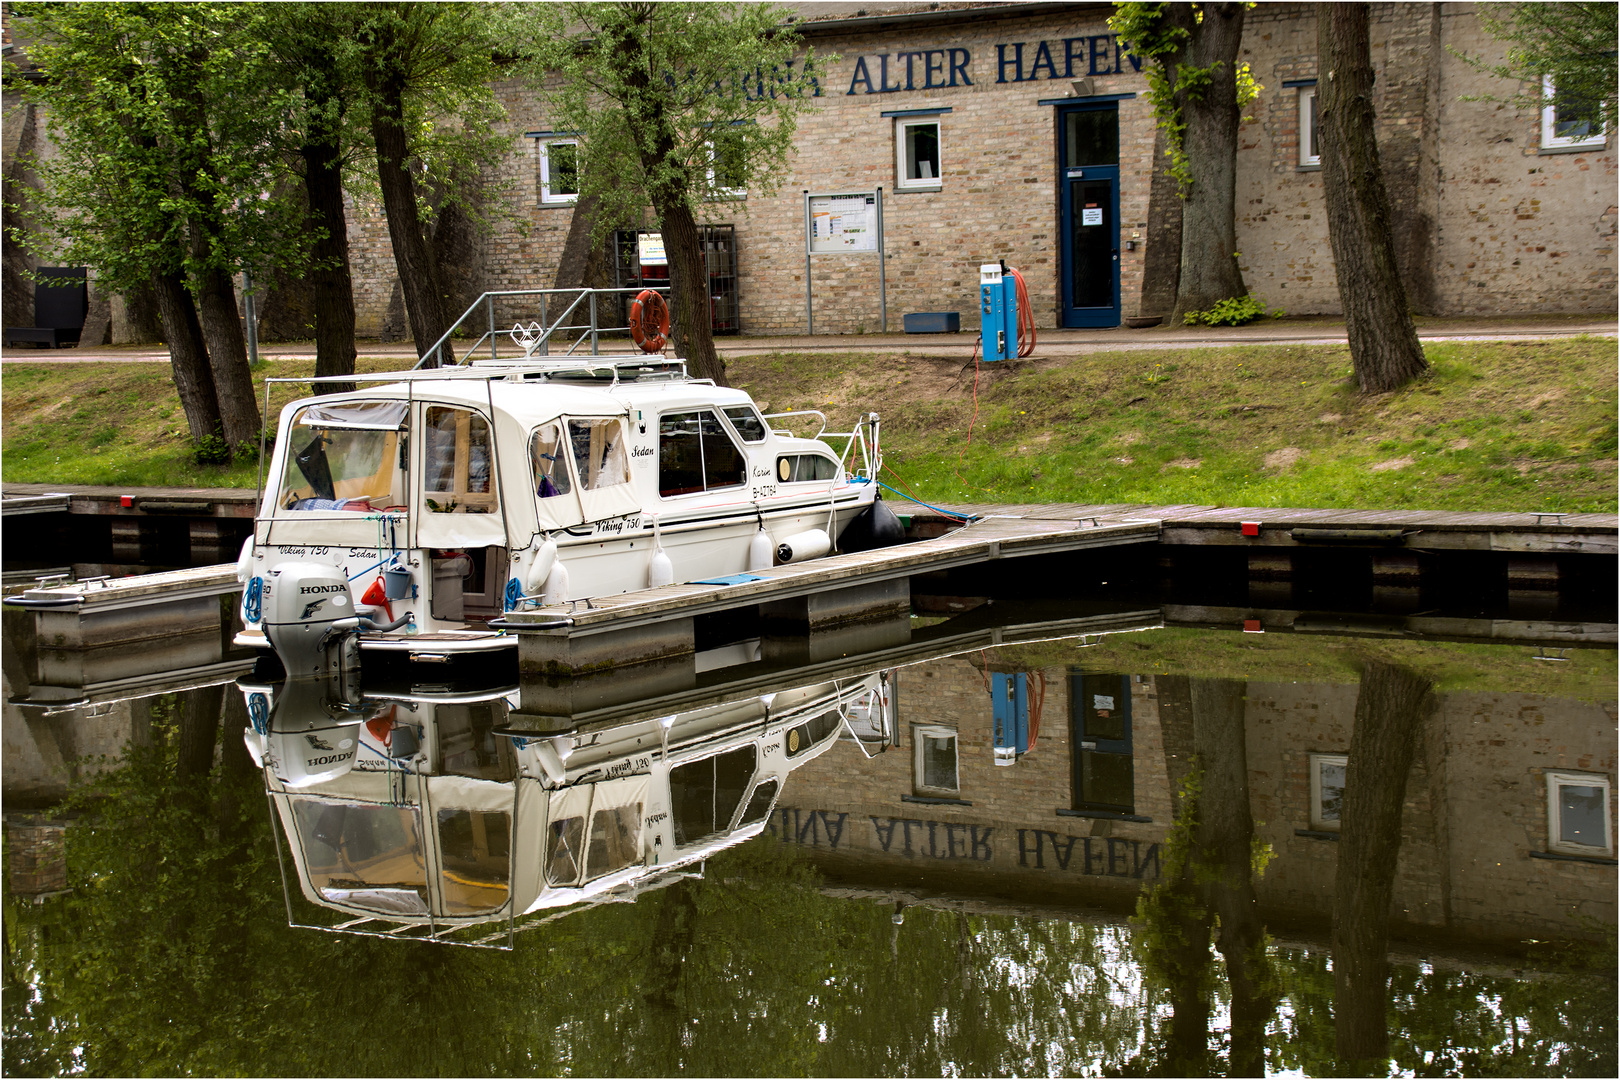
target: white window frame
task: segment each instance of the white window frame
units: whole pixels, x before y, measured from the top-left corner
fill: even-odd
[[[1341,819],[1327,820],[1322,817],[1322,765],[1331,765],[1348,766],[1348,758],[1347,754],[1314,753],[1310,755],[1310,822],[1312,830],[1328,832],[1339,832],[1341,827]]]
[[[959,794],[961,781],[960,768],[961,761],[958,729],[931,725],[913,727],[911,732],[914,749],[914,792],[919,795],[943,797],[951,797]],[[956,784],[952,787],[932,786],[925,783],[926,772],[924,764],[925,742],[928,738],[949,739],[955,759],[954,770]]]
[[[1570,136],[1560,136],[1556,134],[1557,124],[1556,106],[1553,101],[1555,89],[1553,77],[1549,74],[1544,76],[1542,83],[1543,99],[1546,103],[1541,111],[1541,126],[1540,149],[1545,150],[1570,150],[1599,149],[1607,144],[1607,131],[1601,126],[1596,134],[1581,138]]]
[[[578,187],[578,152],[579,140],[575,138],[559,138],[539,141],[541,189],[541,205],[572,205],[578,201],[578,191],[571,193],[553,193],[551,189],[550,161],[551,147],[566,145],[575,147],[575,183]]]
[[[1298,123],[1297,128],[1299,136],[1298,157],[1300,168],[1320,168],[1321,164],[1320,154],[1311,154],[1310,150],[1316,131],[1317,125],[1313,117],[1313,112],[1317,94],[1317,85],[1312,85],[1298,87]]]
[[[1615,850],[1610,810],[1610,781],[1606,775],[1557,771],[1550,771],[1544,774],[1547,782],[1548,830],[1547,835],[1549,851],[1567,854],[1591,856],[1612,856]],[[1602,789],[1603,833],[1600,843],[1591,845],[1566,841],[1561,838],[1561,811],[1559,795],[1560,789],[1565,786],[1580,787],[1596,787]]]
[[[942,191],[942,176],[936,176],[930,179],[910,179],[907,156],[908,129],[914,127],[934,127],[939,156],[938,170],[942,175],[944,164],[943,125],[938,114],[925,116],[901,117],[895,118],[896,174],[895,191]]]
[[[721,199],[741,199],[746,198],[748,193],[746,188],[733,188],[721,186],[717,181],[716,156],[715,145],[712,139],[704,143],[708,162],[707,179],[714,198]],[[719,127],[729,128],[741,125],[715,125]]]

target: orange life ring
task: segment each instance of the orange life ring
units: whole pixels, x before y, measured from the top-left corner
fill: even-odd
[[[668,338],[670,324],[668,307],[662,296],[653,290],[643,290],[635,299],[631,306],[629,318],[629,327],[633,341],[646,353],[656,353],[663,349]]]

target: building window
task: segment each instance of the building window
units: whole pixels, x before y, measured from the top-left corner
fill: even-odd
[[[954,729],[939,727],[914,727],[913,731],[914,759],[914,785],[916,793],[922,795],[954,796],[959,790],[958,772],[957,733]]]
[[[539,143],[542,205],[567,205],[576,202],[579,194],[578,175],[578,140],[558,140]]]
[[[1301,168],[1319,168],[1321,163],[1317,133],[1317,89],[1315,85],[1299,87],[1298,97],[1299,111],[1299,164]]]
[[[710,160],[708,177],[714,197],[721,198],[740,198],[746,196],[746,157],[745,134],[740,130],[741,124],[736,124],[729,127],[715,129],[707,146]]]
[[[896,125],[897,169],[897,190],[941,190],[941,165],[940,124],[936,117],[916,119],[897,119]]]
[[[1610,787],[1608,777],[1590,774],[1550,772],[1546,774],[1548,789],[1548,849],[1560,853],[1594,856],[1612,855],[1614,851],[1609,811]]]
[[[1340,754],[1314,754],[1310,756],[1311,810],[1311,827],[1316,830],[1339,832],[1348,756]]]
[[[1546,103],[1542,110],[1540,147],[1544,150],[1568,150],[1600,148],[1606,144],[1606,133],[1601,121],[1601,105],[1599,101],[1557,91],[1550,75],[1543,79],[1543,99]]]

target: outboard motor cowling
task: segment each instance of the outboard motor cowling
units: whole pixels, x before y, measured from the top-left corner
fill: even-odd
[[[338,671],[359,668],[358,621],[345,575],[335,566],[315,563],[295,562],[282,564],[267,578],[263,592],[262,624],[268,641],[279,657],[290,679],[320,678]]]

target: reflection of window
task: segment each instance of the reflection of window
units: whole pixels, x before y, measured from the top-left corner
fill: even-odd
[[[540,142],[541,203],[547,205],[562,205],[574,203],[578,197],[578,145],[576,140]]]
[[[938,727],[913,727],[914,761],[914,786],[917,793],[927,795],[952,795],[959,791],[957,743],[957,732],[953,729]]]
[[[1540,148],[1553,150],[1597,148],[1605,144],[1606,134],[1601,121],[1601,103],[1594,99],[1578,97],[1571,93],[1559,92],[1555,87],[1552,76],[1548,75],[1543,79],[1543,100],[1548,102],[1542,109]]]
[[[477,914],[496,910],[506,902],[510,877],[509,837],[510,817],[503,812],[450,809],[437,812],[442,864],[441,876],[445,900],[445,913],[451,915]]]
[[[921,119],[896,119],[897,177],[896,188],[903,190],[939,190],[941,186],[940,124],[937,118]]]
[[[571,817],[551,822],[547,862],[547,878],[551,884],[572,884],[579,876],[584,832],[584,817]]]
[[[629,483],[628,460],[621,436],[622,424],[616,419],[597,419],[593,420],[569,420],[568,426],[577,472],[584,490],[596,490]]]
[[[593,814],[587,858],[587,881],[636,863],[641,857],[640,849],[642,804],[638,803],[598,810]]]
[[[1317,89],[1315,85],[1300,87],[1298,95],[1299,115],[1299,166],[1304,167],[1320,166],[1321,163],[1317,130]]]
[[[1614,850],[1609,814],[1610,786],[1608,777],[1589,774],[1550,772],[1546,774],[1548,788],[1548,850],[1570,854],[1610,856]]]
[[[672,820],[675,845],[684,845],[729,828],[734,813],[753,777],[756,763],[756,748],[751,744],[713,757],[677,766],[670,772]]]
[[[721,487],[739,485],[747,481],[746,461],[715,412],[705,411],[667,414],[660,418],[659,467],[660,494],[666,497]]]
[[[756,823],[765,819],[770,811],[778,790],[778,781],[774,778],[762,782],[757,785],[739,822],[739,827]]]
[[[392,913],[426,914],[426,883],[422,840],[417,831],[415,814],[410,808],[300,800],[294,803],[294,819],[310,882],[326,899]]]
[[[1115,674],[1092,674],[1070,669],[1069,673],[1073,809],[1134,815],[1134,753],[1132,740],[1130,676]]]
[[[488,422],[484,417],[465,409],[435,406],[426,411],[423,489],[427,508],[434,512],[488,513],[494,508],[491,443]]]
[[[545,498],[567,494],[571,488],[566,464],[562,456],[559,429],[556,424],[546,424],[536,430],[531,437],[530,450],[533,487],[538,497]]]
[[[1347,762],[1347,756],[1340,754],[1312,754],[1310,760],[1311,828],[1324,831],[1339,831]]]

